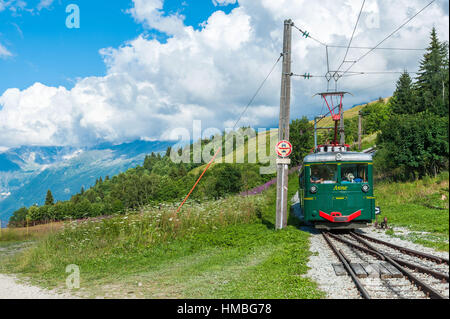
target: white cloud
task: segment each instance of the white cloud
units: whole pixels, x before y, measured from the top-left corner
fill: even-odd
[[[19,11],[25,9],[25,8],[27,4],[25,1],[21,0],[0,0],[0,12],[8,8],[14,14],[15,14]]]
[[[296,25],[322,41],[346,46],[352,32],[361,3],[357,1],[305,1],[241,0],[238,7],[228,14],[221,11],[214,12],[199,31],[184,25],[182,15],[164,15],[162,0],[134,0],[134,7],[128,11],[136,20],[150,28],[155,28],[170,35],[165,44],[142,35],[118,48],[106,48],[101,51],[107,67],[107,76],[83,78],[71,89],[49,87],[38,83],[25,90],[9,89],[0,96],[0,146],[9,147],[24,144],[53,145],[84,145],[104,141],[118,142],[140,138],[148,140],[169,138],[173,129],[179,127],[192,128],[192,120],[202,120],[203,128],[213,127],[224,128],[224,123],[234,123],[278,57],[282,46],[283,19],[292,18]],[[384,0],[368,0],[352,45],[374,46],[415,12],[426,4],[426,0],[399,0],[395,2]],[[433,5],[409,25],[384,44],[388,46],[420,48],[428,46],[429,34],[433,25],[438,28],[441,40],[448,40],[448,13],[442,6]],[[281,70],[279,65],[239,124],[270,128],[278,123],[278,114]],[[339,88],[353,93],[355,97],[346,99],[346,106],[392,94],[398,74],[381,76],[351,77],[341,80]],[[302,38],[301,34],[293,29],[293,73],[324,75],[326,71],[325,48],[310,39]],[[407,51],[375,51],[355,66],[352,71],[416,70],[423,52]],[[293,78],[291,114],[293,118],[306,114],[310,116],[321,113],[322,102],[311,95],[326,89],[326,82],[318,77],[308,80]],[[330,64],[336,68],[346,51],[341,49],[330,49]],[[356,59],[368,50],[350,50],[348,60]],[[379,27],[372,22],[379,11]]]
[[[153,28],[171,35],[175,34],[183,30],[184,25],[183,24],[184,16],[177,14],[170,15],[168,16],[164,16],[163,7],[163,0],[133,0],[134,6],[127,11],[132,15],[137,22],[142,23],[149,28]]]
[[[26,8],[27,6],[27,2],[23,0],[0,0],[0,12],[6,10],[4,9],[8,9],[13,13],[11,14],[16,15],[20,14],[17,12],[24,10],[32,13],[36,12],[34,8]],[[45,8],[49,8],[55,0],[40,0],[36,8],[39,12],[40,11]]]
[[[226,6],[232,4],[236,4],[237,0],[212,0],[212,1],[215,7],[216,6]]]
[[[39,11],[43,9],[44,8],[49,8],[52,4],[55,1],[53,0],[40,0],[39,4],[38,4],[37,8]]]
[[[0,43],[0,58],[5,58],[13,55],[12,54],[10,51],[9,51]]]

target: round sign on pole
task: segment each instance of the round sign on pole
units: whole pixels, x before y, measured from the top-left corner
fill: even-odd
[[[276,145],[276,149],[277,155],[283,158],[289,157],[292,153],[292,144],[288,141],[281,141]]]

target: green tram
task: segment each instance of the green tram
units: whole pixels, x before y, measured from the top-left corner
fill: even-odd
[[[299,193],[301,209],[305,222],[313,224],[317,229],[351,229],[367,227],[375,218],[379,211],[375,206],[375,202],[373,182],[373,162],[371,154],[352,152],[348,152],[348,146],[337,147],[333,146],[328,147],[320,146],[316,152],[305,157],[299,180],[300,189]]]

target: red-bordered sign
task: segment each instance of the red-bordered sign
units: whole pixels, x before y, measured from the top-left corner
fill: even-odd
[[[288,141],[280,141],[276,146],[276,151],[279,157],[285,158],[291,155],[292,151],[292,144]]]

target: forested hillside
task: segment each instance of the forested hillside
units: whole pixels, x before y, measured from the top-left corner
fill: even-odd
[[[199,168],[205,163],[174,163],[169,155],[172,151],[170,146],[164,155],[153,153],[145,157],[143,164],[129,170],[114,177],[98,178],[94,186],[89,189],[82,189],[69,200],[55,203],[48,201],[42,206],[23,207],[15,212],[10,220],[10,226],[22,226],[27,223],[36,224],[49,221],[75,219],[115,214],[142,208],[146,206],[158,206],[162,203],[181,202],[204,170]],[[203,177],[202,182],[191,196],[192,200],[216,199],[250,189],[266,182],[271,179],[273,175],[261,175],[259,170],[262,164],[224,164],[216,164],[208,170]],[[189,152],[191,160],[193,156],[194,143],[183,149],[175,150],[180,153]],[[233,138],[233,134],[222,136],[223,147],[228,138]],[[198,141],[203,149],[211,140]],[[47,194],[51,194],[51,190]]]

